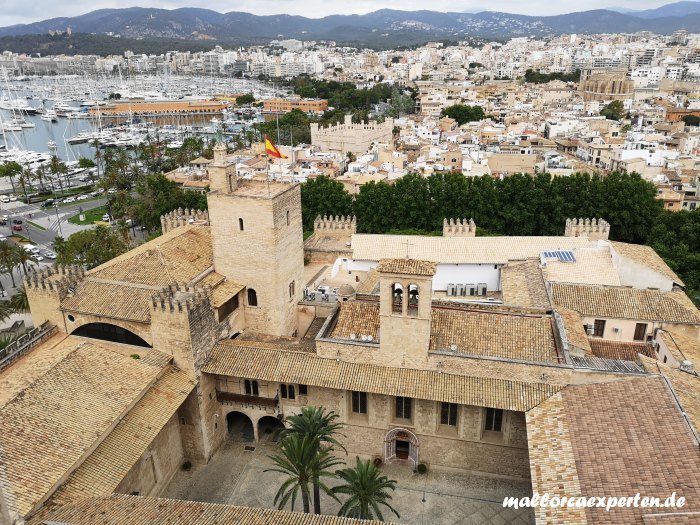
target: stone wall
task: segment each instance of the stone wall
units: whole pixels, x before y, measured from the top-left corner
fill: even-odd
[[[389,118],[382,123],[368,122],[370,123],[352,124],[352,115],[346,115],[343,123],[322,128],[316,123],[311,123],[311,144],[318,147],[323,151],[337,151],[343,153],[351,152],[357,154],[361,154],[367,151],[372,143],[387,143],[392,141],[393,135],[393,119]]]
[[[77,266],[55,266],[32,272],[25,278],[24,282],[34,326],[40,326],[45,320],[56,326],[61,332],[69,332],[64,322],[63,315],[60,309],[60,303],[68,294],[71,288],[75,288],[84,277],[84,268]]]
[[[314,234],[326,236],[339,237],[350,239],[352,235],[356,233],[357,229],[356,219],[355,216],[328,216],[324,215],[322,218],[319,214],[314,221]]]
[[[473,219],[449,219],[445,218],[443,222],[443,237],[476,237],[476,226]]]
[[[589,240],[608,240],[610,231],[610,225],[604,219],[588,218],[575,219],[567,219],[566,222],[564,236],[567,237],[588,237]]]
[[[178,208],[160,217],[162,234],[164,234],[174,229],[190,224],[205,225],[209,225],[209,216],[208,211],[194,210]]]
[[[132,494],[137,492],[142,496],[149,496],[154,497],[160,495],[184,461],[183,452],[177,415],[173,415],[138,461],[116,488],[115,492],[125,494]]]

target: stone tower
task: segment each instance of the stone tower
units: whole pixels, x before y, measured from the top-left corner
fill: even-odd
[[[436,264],[432,262],[408,259],[382,259],[377,267],[380,277],[380,359],[388,364],[407,367],[424,365],[427,359],[431,327],[432,279],[436,270]]]
[[[245,307],[246,329],[259,333],[280,336],[291,336],[297,334],[297,304],[302,298],[304,285],[303,276],[304,260],[300,186],[295,184],[238,179],[227,170],[217,168],[219,162],[215,151],[214,171],[209,164],[211,190],[208,196],[208,204],[215,270],[233,281],[246,286],[243,303]]]

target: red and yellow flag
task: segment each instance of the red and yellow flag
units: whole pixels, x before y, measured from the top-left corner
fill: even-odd
[[[265,143],[265,147],[266,153],[270,156],[282,159],[289,158],[282,154],[277,148],[271,140],[265,135],[264,139]]]

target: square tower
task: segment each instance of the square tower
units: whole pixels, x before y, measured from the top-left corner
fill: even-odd
[[[431,262],[411,259],[381,259],[377,267],[380,277],[380,348],[381,360],[396,366],[423,366],[427,360],[431,331],[432,279],[436,271],[436,264]]]
[[[279,336],[294,336],[297,331],[297,304],[302,298],[304,285],[303,278],[304,259],[300,185],[294,184],[238,179],[235,175],[231,176],[226,170],[215,170],[210,173],[212,191],[208,195],[208,202],[215,271],[247,287],[244,297],[246,328],[257,333]],[[225,180],[213,180],[218,176]]]

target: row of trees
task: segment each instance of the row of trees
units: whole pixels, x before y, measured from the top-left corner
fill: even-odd
[[[500,179],[488,177],[468,177],[455,173],[444,173],[425,178],[416,174],[409,174],[392,184],[372,182],[361,187],[354,199],[339,182],[321,176],[302,185],[302,214],[305,231],[312,231],[314,218],[318,215],[353,215],[357,217],[358,231],[365,233],[407,233],[440,234],[444,218],[474,218],[480,235],[561,235],[567,218],[605,218],[611,225],[611,240],[651,245],[683,279],[692,298],[700,303],[700,211],[686,212],[667,212],[663,210],[653,185],[636,174],[613,173],[605,177],[578,173],[568,177],[553,177],[548,174],[529,175],[519,174]]]
[[[581,70],[577,68],[574,72],[568,73],[564,73],[558,72],[546,74],[547,73],[541,73],[532,69],[527,69],[524,76],[525,82],[538,84],[545,83],[555,80],[560,80],[564,82],[579,82],[581,75]]]
[[[396,482],[382,475],[373,463],[356,458],[355,467],[331,471],[335,467],[345,463],[335,455],[336,447],[348,453],[336,437],[340,435],[341,424],[337,422],[338,415],[317,407],[303,407],[301,413],[287,418],[287,426],[282,433],[278,454],[269,457],[275,466],[265,471],[278,472],[287,476],[275,496],[274,502],[280,510],[290,504],[293,511],[298,497],[301,496],[303,511],[309,514],[312,501],[315,514],[321,514],[321,492],[340,502],[338,494],[348,497],[341,505],[338,515],[354,518],[384,520],[381,507],[386,507],[399,517],[398,512],[388,503],[392,498],[390,492],[395,489]],[[325,480],[340,479],[340,485],[330,487]]]

